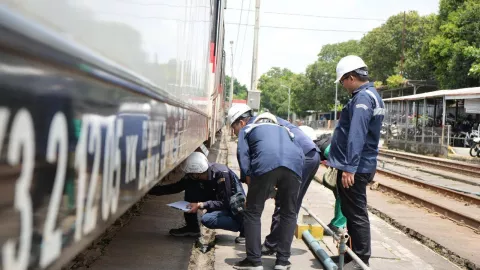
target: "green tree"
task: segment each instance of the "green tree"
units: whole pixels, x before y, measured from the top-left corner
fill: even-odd
[[[436,78],[441,88],[456,88],[477,86],[480,85],[480,73],[479,69],[480,59],[480,32],[480,2],[477,0],[440,0],[440,10],[437,24],[439,32],[429,43],[429,55],[434,60]]]
[[[302,75],[294,74],[291,70],[274,67],[267,72],[261,75],[258,81],[258,88],[261,92],[261,108],[267,109],[272,113],[282,117],[286,117],[288,113],[288,87],[290,87],[291,93],[291,107],[290,109],[291,113],[298,110],[295,104],[295,92],[301,91],[299,89],[303,87],[301,84],[302,80]]]
[[[233,92],[234,96],[233,97],[234,99],[238,99],[245,100],[247,97],[247,89],[246,85],[242,84],[235,78],[234,81]],[[231,77],[229,77],[228,74],[225,78],[225,87],[227,92],[226,99],[228,100],[229,97],[228,94],[230,90]]]
[[[313,110],[320,111],[329,111],[335,105],[335,86],[334,82],[336,77],[336,66],[339,60],[343,57],[352,54],[359,55],[361,51],[359,42],[355,40],[345,42],[333,44],[330,44],[323,46],[319,54],[316,62],[308,66],[306,70],[304,86],[301,91],[295,93],[295,101],[299,111]],[[348,100],[348,93],[342,89],[341,85],[339,85],[338,94],[338,99],[342,104]]]
[[[387,83],[387,86],[390,88],[396,88],[401,86],[405,81],[405,79],[400,75],[392,75],[386,79]]]
[[[379,27],[374,29],[365,35],[361,40],[362,51],[361,56],[368,66],[370,77],[376,80],[385,82],[388,77],[393,74],[399,74],[401,70],[402,44],[403,39],[404,13],[400,13],[389,18],[386,23]],[[435,23],[436,19],[436,15],[421,16],[415,11],[411,11],[405,14],[405,27],[404,46],[405,54],[403,68],[403,74],[405,78],[414,79],[433,79],[434,67],[428,53],[428,42],[436,33]]]

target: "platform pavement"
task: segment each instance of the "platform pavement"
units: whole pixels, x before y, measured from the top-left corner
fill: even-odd
[[[222,230],[216,230],[217,238],[215,254],[215,270],[228,270],[233,269],[232,265],[236,262],[246,258],[245,248],[245,244],[235,244],[234,240],[238,233],[234,233]],[[322,266],[310,251],[302,240],[294,239],[292,245],[292,255],[290,260],[293,266],[292,269],[322,269]],[[271,222],[271,218],[274,208],[274,201],[271,199],[266,201],[264,211],[262,215],[262,241],[269,231]],[[239,168],[236,156],[236,143],[233,141],[228,141],[228,165],[230,168],[238,173]],[[275,256],[264,256],[262,259],[263,265],[265,269],[273,269],[275,262]]]
[[[461,269],[455,265],[420,243],[410,238],[400,231],[374,215],[370,213],[372,240],[372,257],[370,261],[371,269],[410,269],[415,270],[420,269],[424,270],[437,269]],[[235,262],[245,257],[245,245],[234,244],[234,239],[238,234],[217,230],[217,244],[215,252],[215,270],[231,269]],[[333,193],[318,183],[313,181],[305,197],[304,204],[327,224],[333,215],[334,198]],[[292,246],[292,269],[324,269],[302,240],[294,239]],[[273,200],[268,200],[265,205],[265,209],[262,218],[262,241],[268,233],[274,206]],[[228,163],[231,168],[238,171],[238,165],[236,157],[236,145],[235,141],[228,141]],[[332,256],[338,254],[334,243],[331,237],[326,237],[320,242],[326,252]],[[264,269],[273,269],[275,256],[266,256],[262,258]],[[306,214],[302,209],[299,218]]]

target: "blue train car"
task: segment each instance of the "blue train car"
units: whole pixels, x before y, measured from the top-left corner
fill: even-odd
[[[47,6],[43,1],[7,0],[0,7],[0,221],[0,270],[42,269],[58,269],[80,252],[148,191],[202,144],[214,142],[216,134],[222,127],[225,116],[223,22],[225,0],[151,1],[147,4],[131,1],[116,0],[102,1],[75,1],[51,0]]]

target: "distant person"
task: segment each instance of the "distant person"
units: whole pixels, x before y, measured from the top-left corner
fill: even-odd
[[[204,209],[208,212],[203,215],[201,221],[204,226],[211,229],[222,229],[235,232],[240,232],[240,234],[235,240],[236,244],[245,242],[243,227],[243,222],[242,213],[237,213],[236,209],[231,209],[231,197],[238,193],[245,194],[236,174],[223,164],[213,163],[209,163],[205,155],[199,152],[193,152],[185,161],[182,165],[182,169],[187,174],[179,182],[167,185],[158,185],[152,188],[148,194],[158,196],[178,193],[185,190],[185,201],[190,202],[189,207],[191,209],[188,213],[184,213],[186,225],[180,228],[170,230],[170,234],[174,236],[200,236],[200,230],[197,218],[197,211]]]
[[[336,68],[336,79],[350,94],[351,98],[342,111],[340,117],[333,134],[328,161],[329,166],[338,169],[337,186],[341,203],[341,209],[347,220],[347,227],[352,243],[352,250],[368,266],[371,253],[371,242],[370,225],[367,208],[366,186],[374,177],[376,170],[381,127],[385,112],[383,101],[373,85],[369,80],[367,66],[361,58],[350,54],[340,60]],[[362,268],[347,255],[345,269],[360,269]]]
[[[244,218],[247,257],[234,265],[234,269],[246,269],[259,270],[263,269],[261,258],[262,254],[261,235],[261,217],[264,207],[265,201],[269,199],[275,187],[278,189],[277,196],[280,205],[279,212],[279,236],[277,240],[275,269],[279,270],[288,269],[292,266],[289,260],[291,253],[291,246],[297,218],[297,203],[298,193],[301,183],[304,155],[302,151],[294,142],[294,135],[285,127],[279,126],[276,117],[269,113],[264,113],[258,116],[253,123],[247,124],[252,117],[252,111],[245,107],[232,107],[228,113],[231,125],[238,137],[237,156],[242,175],[244,175],[248,184],[247,205]]]

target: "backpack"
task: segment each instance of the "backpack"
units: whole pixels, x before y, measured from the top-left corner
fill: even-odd
[[[230,170],[229,172],[230,178],[232,182],[232,194],[234,194],[230,197],[230,201],[229,203],[232,214],[235,215],[240,214],[244,212],[246,208],[246,197],[240,180],[236,174]]]
[[[321,161],[329,159],[328,158],[329,146],[330,146],[332,138],[332,134],[328,133],[324,134],[323,134],[316,140],[314,142],[317,146],[319,148],[320,152]]]

